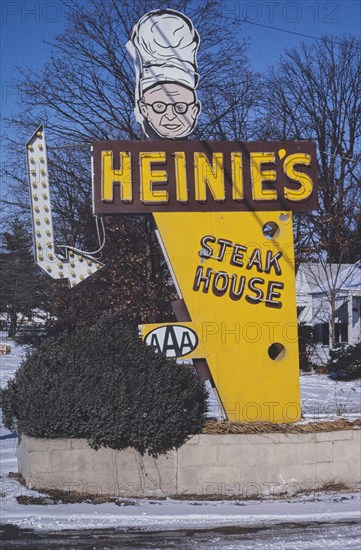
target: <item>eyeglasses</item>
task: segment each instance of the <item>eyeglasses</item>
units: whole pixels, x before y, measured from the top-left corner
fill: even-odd
[[[185,114],[188,110],[188,108],[192,105],[194,105],[194,102],[188,104],[184,102],[168,103],[160,102],[156,102],[152,104],[145,103],[147,104],[145,105],[152,107],[153,111],[158,114],[162,114],[163,113],[167,110],[168,106],[171,106],[173,110],[176,114]]]

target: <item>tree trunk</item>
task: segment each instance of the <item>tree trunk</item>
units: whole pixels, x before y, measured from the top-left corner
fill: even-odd
[[[335,313],[336,307],[335,306],[336,298],[335,293],[333,290],[331,293],[330,307],[331,309],[331,317],[330,321],[331,325],[331,349],[334,349],[336,346],[336,334],[335,317]]]
[[[10,325],[8,335],[12,340],[14,340],[16,335],[17,329],[17,316],[16,312],[12,312],[10,315]]]

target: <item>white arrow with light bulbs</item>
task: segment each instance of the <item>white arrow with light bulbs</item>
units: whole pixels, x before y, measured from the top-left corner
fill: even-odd
[[[48,169],[44,127],[41,125],[34,134],[26,145],[30,191],[36,263],[50,276],[55,279],[68,279],[71,288],[105,266],[91,255],[79,251],[69,246],[64,247],[66,251],[65,256],[55,253],[55,246],[50,195]]]

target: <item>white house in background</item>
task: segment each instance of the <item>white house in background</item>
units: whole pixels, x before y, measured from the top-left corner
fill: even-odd
[[[327,362],[331,340],[331,320],[332,316],[331,297],[335,295],[334,312],[336,342],[354,344],[361,340],[361,261],[354,264],[327,264],[315,263],[303,264],[299,267],[296,278],[298,320],[313,328],[315,348],[313,359],[315,364],[321,365]]]

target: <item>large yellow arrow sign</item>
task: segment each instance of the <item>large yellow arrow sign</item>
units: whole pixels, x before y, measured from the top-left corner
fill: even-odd
[[[221,213],[209,212],[167,213],[153,214],[175,278],[178,291],[186,303],[194,329],[197,334],[225,411],[230,420],[252,421],[293,422],[299,419],[300,412],[298,350],[292,221],[291,214],[278,212],[231,212]]]

